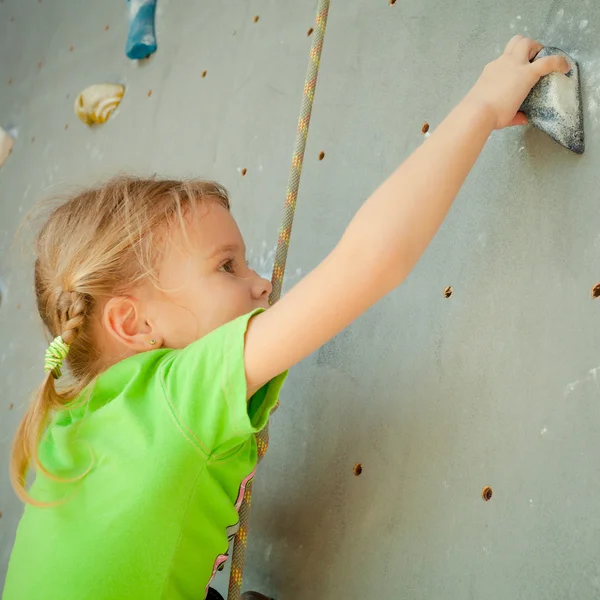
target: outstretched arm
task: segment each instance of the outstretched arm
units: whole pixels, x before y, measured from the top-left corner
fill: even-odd
[[[518,35],[509,43],[503,55],[486,67],[476,85],[427,140],[377,189],[356,214],[339,243],[328,257],[274,306],[251,321],[246,337],[245,364],[249,396],[273,377],[295,364],[333,337],[376,302],[400,284],[409,274],[437,231],[493,129],[525,122],[517,110],[539,78],[553,71],[567,72],[569,67],[564,59],[554,56],[530,63],[542,46],[538,43]]]

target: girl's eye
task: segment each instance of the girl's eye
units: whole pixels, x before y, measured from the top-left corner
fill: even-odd
[[[223,271],[227,273],[234,273],[235,269],[234,268],[234,261],[230,259],[229,259],[222,264],[220,268]]]

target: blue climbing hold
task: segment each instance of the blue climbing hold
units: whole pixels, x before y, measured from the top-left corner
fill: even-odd
[[[126,55],[131,59],[142,59],[146,58],[156,51],[157,45],[155,31],[155,18],[156,4],[157,0],[128,0],[130,8],[130,19],[128,36],[126,44]]]

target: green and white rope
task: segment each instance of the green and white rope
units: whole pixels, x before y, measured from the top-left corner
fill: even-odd
[[[330,0],[319,0],[313,40],[306,77],[291,167],[289,175],[283,219],[280,228],[272,278],[273,289],[269,300],[272,305],[280,299],[291,235],[306,144],[310,122],[329,10]],[[247,486],[239,514],[240,527],[235,539],[233,553],[228,595],[228,600],[240,600],[248,532],[248,526],[252,492],[252,480]],[[268,426],[256,436],[259,462],[266,453],[269,442],[269,433]]]

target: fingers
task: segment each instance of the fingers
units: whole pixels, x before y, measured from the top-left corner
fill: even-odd
[[[563,57],[556,55],[542,58],[532,63],[532,68],[535,69],[536,75],[540,78],[553,72],[557,72],[567,74],[570,70],[569,62]]]
[[[533,60],[537,54],[541,51],[544,46],[540,43],[534,40],[527,38],[522,38],[517,44],[515,48],[513,53],[523,59],[529,61]]]
[[[508,43],[505,49],[504,53],[507,54],[512,54],[516,46],[521,40],[525,39],[524,36],[520,35],[515,35]]]
[[[528,122],[527,118],[525,114],[521,112],[518,112],[508,126],[520,126],[528,124]]]

